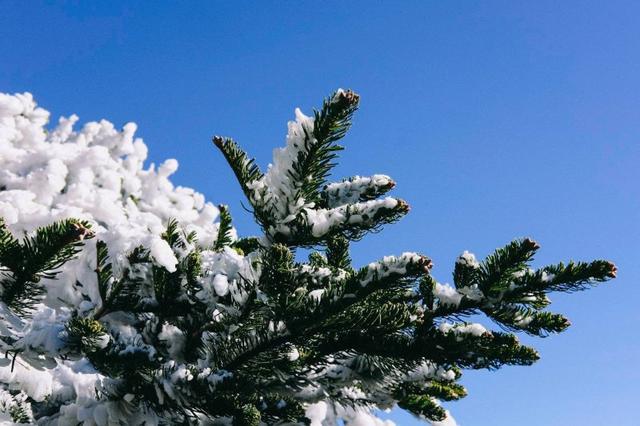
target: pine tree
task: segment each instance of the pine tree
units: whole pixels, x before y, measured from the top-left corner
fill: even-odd
[[[389,176],[353,177],[334,183],[327,182],[360,99],[354,92],[338,90],[310,118],[296,110],[296,122],[290,122],[286,146],[276,151],[272,165],[264,173],[233,139],[217,137],[212,140],[229,164],[264,235],[237,239],[228,207],[222,205],[215,238],[206,238],[175,220],[168,220],[163,234],[118,257],[92,222],[70,219],[42,227],[20,239],[0,222],[0,317],[1,345],[7,356],[0,375],[0,408],[16,422],[126,424],[335,425],[341,420],[373,422],[376,409],[398,406],[429,421],[442,421],[449,415],[439,403],[466,397],[466,390],[458,382],[464,369],[497,369],[504,365],[530,365],[538,359],[537,351],[518,342],[516,332],[542,337],[565,330],[570,324],[564,316],[544,310],[550,303],[549,292],[576,292],[615,277],[616,268],[610,261],[567,262],[534,269],[530,266],[539,244],[528,238],[515,240],[481,261],[466,251],[454,262],[452,286],[440,284],[431,274],[432,261],[424,255],[411,252],[385,257],[364,266],[353,265],[349,253],[351,243],[396,221],[410,211],[406,201],[385,195],[396,186]],[[62,265],[73,263],[82,249],[93,255],[91,277],[72,284],[84,302],[50,313],[47,321],[31,319],[46,305],[47,283],[55,279]],[[28,367],[45,370],[81,372],[93,390],[91,397],[69,389],[38,397],[21,388]],[[480,313],[494,322],[501,331],[491,330],[469,320]],[[310,252],[306,261],[299,260],[303,250]],[[80,375],[69,373],[79,385]]]

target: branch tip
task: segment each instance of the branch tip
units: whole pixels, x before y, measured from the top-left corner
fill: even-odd
[[[219,148],[220,148],[223,146],[224,140],[222,137],[215,135],[212,140],[215,146]]]
[[[537,250],[541,247],[540,246],[536,241],[531,239],[532,238],[525,238],[523,242],[524,247],[529,250]]]

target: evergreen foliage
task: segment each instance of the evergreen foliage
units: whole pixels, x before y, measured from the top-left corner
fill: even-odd
[[[0,280],[0,301],[17,314],[24,315],[29,313],[45,291],[40,282],[42,278],[50,279],[55,278],[59,268],[77,254],[81,247],[85,238],[94,236],[90,230],[91,225],[87,222],[70,219],[59,222],[38,229],[31,235],[26,235],[22,242],[13,237],[0,217]]]
[[[351,263],[349,243],[401,218],[410,210],[406,202],[386,195],[396,185],[388,176],[352,177],[333,184],[327,181],[360,98],[354,92],[338,90],[310,118],[297,111],[297,120],[290,123],[286,147],[276,151],[273,165],[264,173],[232,139],[215,137],[214,142],[229,163],[265,235],[237,240],[227,206],[221,206],[217,236],[204,246],[195,231],[188,232],[177,220],[168,220],[161,241],[138,246],[121,258],[111,253],[106,242],[91,231],[92,223],[70,219],[41,228],[19,240],[0,221],[0,322],[3,350],[22,364],[43,367],[48,361],[85,369],[94,378],[95,398],[81,399],[61,393],[41,398],[14,392],[21,379],[0,375],[0,409],[18,423],[64,424],[71,418],[91,424],[207,424],[213,422],[237,426],[291,424],[333,425],[362,416],[373,418],[372,410],[397,405],[429,421],[441,421],[449,414],[439,403],[466,397],[466,390],[458,383],[463,369],[497,369],[505,365],[530,365],[539,358],[537,351],[519,343],[514,331],[540,336],[561,332],[570,325],[564,316],[548,312],[549,292],[575,292],[615,277],[616,267],[609,261],[571,262],[531,269],[531,263],[539,247],[532,239],[517,239],[480,261],[466,251],[456,260],[453,272],[454,287],[438,283],[431,275],[432,260],[417,252],[386,257],[359,268]],[[43,281],[55,279],[59,268],[74,258],[85,244],[93,252],[93,278],[75,284],[84,301],[67,309],[44,331],[55,343],[36,339],[29,317],[47,295]],[[468,320],[481,313],[504,331],[492,331]],[[312,248],[307,262],[296,261],[296,248]],[[169,247],[176,264],[162,260],[164,243]]]

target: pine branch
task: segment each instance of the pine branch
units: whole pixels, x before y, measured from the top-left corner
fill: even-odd
[[[248,183],[261,179],[263,175],[259,168],[255,163],[255,159],[250,159],[244,151],[239,146],[236,142],[229,138],[223,138],[219,136],[214,136],[213,141],[214,145],[221,151],[234,173],[244,193],[248,200],[253,200],[253,195]]]
[[[453,364],[463,368],[480,369],[497,369],[504,365],[530,365],[539,359],[537,352],[533,349],[520,344],[515,335],[496,332],[486,333],[481,335],[467,334],[460,334],[453,332],[443,333],[434,329],[429,337],[433,346],[424,349],[422,355],[438,364]]]
[[[338,269],[349,270],[351,269],[351,259],[349,255],[349,240],[343,236],[337,235],[336,236],[329,238],[327,242],[327,261],[330,266]]]
[[[533,336],[545,337],[552,333],[559,333],[567,329],[570,325],[569,320],[562,315],[549,312],[540,311],[523,306],[503,303],[494,308],[486,308],[482,310],[502,327],[508,330],[515,331],[523,331]]]
[[[96,400],[111,400],[133,420],[135,413],[151,414],[167,424],[228,423],[247,426],[309,423],[304,414],[307,404],[323,400],[349,410],[370,410],[396,404],[419,416],[438,422],[447,416],[439,401],[454,401],[467,395],[460,383],[461,369],[496,369],[506,365],[530,365],[538,359],[537,351],[520,343],[514,334],[494,331],[466,321],[470,315],[484,314],[503,329],[542,337],[562,331],[570,324],[564,316],[545,311],[551,291],[573,292],[616,277],[616,266],[606,261],[560,263],[533,271],[529,265],[539,245],[530,239],[516,240],[479,262],[467,251],[457,259],[453,272],[455,287],[440,284],[430,275],[432,263],[426,256],[411,252],[386,257],[354,270],[349,251],[352,242],[409,212],[406,202],[392,197],[380,198],[396,185],[388,176],[355,177],[334,184],[326,182],[360,99],[356,94],[341,90],[325,100],[312,119],[297,112],[297,121],[290,123],[286,147],[275,152],[273,164],[265,176],[232,139],[213,138],[230,165],[266,235],[234,241],[231,218],[227,206],[221,206],[217,238],[207,249],[197,244],[196,232],[186,233],[174,218],[169,220],[160,247],[138,247],[122,262],[110,258],[105,241],[96,242],[96,279],[101,303],[91,314],[84,303],[64,319],[64,330],[48,325],[66,345],[55,352],[32,343],[42,330],[26,327],[25,337],[4,336],[0,341],[20,363],[36,356],[39,367],[63,357],[88,361],[105,378],[96,389]],[[16,312],[25,313],[45,292],[40,280],[55,277],[60,268],[77,254],[84,239],[92,236],[86,223],[72,220],[41,228],[20,242],[0,220],[0,300]],[[39,402],[36,421],[57,416],[68,398],[55,390],[51,402]],[[150,253],[172,257],[171,265],[163,268]],[[307,262],[297,260],[297,248],[311,248]],[[0,328],[12,328],[12,321],[0,318]],[[85,300],[95,302],[95,294],[82,294]],[[348,413],[339,421],[351,422]]]
[[[184,243],[181,240],[181,238],[178,221],[174,218],[170,218],[167,224],[167,228],[161,236],[171,247],[184,247]]]
[[[112,265],[108,260],[108,250],[106,244],[102,241],[97,241],[96,248],[96,272],[98,284],[98,288],[102,302],[100,306],[93,314],[93,318],[97,320],[110,313],[118,311],[136,311],[140,300],[140,295],[139,291],[144,279],[140,274],[132,273],[138,266],[146,264],[150,261],[148,251],[142,247],[138,247],[131,252],[127,257],[129,267],[122,271],[122,276],[117,279],[113,276],[113,269]]]
[[[421,416],[432,421],[443,421],[446,417],[446,413],[444,409],[438,405],[436,403],[433,397],[429,395],[417,394],[410,394],[402,397],[398,402],[398,406],[418,416]]]
[[[326,208],[334,208],[341,205],[372,200],[380,197],[388,192],[395,187],[395,182],[389,177],[385,175],[376,175],[369,177],[363,177],[357,176],[346,179],[341,182],[328,184],[323,189],[321,195],[323,201],[318,206]]]
[[[7,413],[10,417],[13,424],[33,424],[33,421],[31,405],[32,399],[28,397],[24,391],[19,391],[13,390],[9,391],[5,390],[0,387],[0,412]]]
[[[274,244],[268,249],[264,251],[263,262],[263,270],[261,275],[259,284],[261,289],[275,302],[278,312],[283,314],[286,309],[287,299],[296,287],[297,283],[294,279],[294,271],[293,254],[286,245],[278,244]]]
[[[478,263],[473,254],[465,251],[456,261],[453,274],[453,278],[456,288],[468,287],[479,284],[482,274],[479,263]]]
[[[21,243],[12,238],[4,225],[0,226],[0,242],[3,246],[1,264],[9,272],[0,284],[2,288],[0,300],[19,315],[27,315],[46,291],[40,283],[42,278],[51,279],[55,278],[61,266],[70,260],[79,252],[84,240],[95,236],[90,229],[91,225],[87,222],[68,219],[37,229],[33,235],[27,235]]]
[[[232,221],[231,216],[229,212],[228,206],[224,205],[219,205],[220,215],[220,219],[217,238],[214,244],[214,250],[218,251],[222,250],[225,246],[229,246],[232,244],[233,240],[231,232],[232,230]]]
[[[292,181],[300,183],[300,197],[311,202],[321,201],[319,189],[324,185],[329,172],[336,164],[332,162],[337,156],[336,152],[344,148],[333,144],[345,135],[351,125],[351,119],[358,107],[359,101],[359,95],[351,91],[340,90],[324,100],[322,108],[318,111],[314,111],[314,124],[312,134],[306,134],[305,141],[305,149],[299,151],[297,159],[293,164],[291,175]]]
[[[416,315],[416,311],[405,303],[391,303],[393,302],[371,303],[366,300],[361,303],[351,305],[346,309],[337,315],[330,317],[321,324],[320,328],[325,332],[335,330],[349,331],[350,330],[358,330],[362,332],[373,333],[385,333],[403,329],[411,325],[413,321],[412,317]]]
[[[262,246],[259,238],[253,237],[247,237],[245,238],[240,238],[232,243],[231,247],[237,250],[240,250],[241,254],[245,255],[253,252],[261,248]]]
[[[2,218],[0,218],[0,267],[11,269],[17,269],[21,257],[19,241],[13,237]]]
[[[489,291],[496,293],[501,291],[509,285],[508,281],[514,273],[524,271],[526,267],[526,263],[532,259],[539,246],[535,241],[527,238],[519,240],[515,240],[506,246],[497,250],[486,258],[480,265],[478,273],[480,276],[480,288],[485,292]]]
[[[448,401],[458,400],[467,396],[466,389],[461,385],[454,383],[450,382],[438,381],[432,381],[427,389],[428,394],[436,398],[441,400]]]
[[[103,324],[94,319],[88,318],[75,317],[68,322],[65,327],[67,335],[67,343],[69,348],[82,353],[92,353],[105,348],[108,343],[109,339],[107,332]]]
[[[570,262],[566,265],[562,263],[545,267],[532,274],[532,273],[525,274],[514,280],[518,289],[523,290],[538,290],[546,292],[556,291],[563,292],[571,292],[583,290],[600,283],[616,277],[617,269],[615,265],[611,262],[603,260],[597,260],[589,263],[581,262]]]
[[[403,200],[388,197],[383,199],[344,205],[331,209],[309,209],[305,211],[305,222],[302,232],[293,233],[283,237],[290,245],[308,246],[323,244],[330,238],[336,235],[341,235],[352,241],[356,241],[362,238],[366,232],[378,232],[384,225],[394,223],[409,212],[409,205]],[[293,239],[297,244],[290,244]]]
[[[328,260],[327,259],[324,255],[319,252],[315,251],[314,251],[309,254],[308,258],[308,262],[311,267],[315,269],[321,268],[325,268],[329,266]]]
[[[102,302],[108,300],[108,292],[113,279],[113,267],[108,261],[108,247],[104,241],[98,240],[96,243],[96,271],[98,288]]]

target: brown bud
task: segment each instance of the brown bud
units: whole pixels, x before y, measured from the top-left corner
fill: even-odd
[[[82,241],[80,240],[91,238],[95,236],[95,233],[89,228],[78,222],[73,222],[71,225],[71,229],[69,235],[71,241]]]
[[[524,247],[529,250],[536,250],[540,248],[539,244],[535,241],[529,238],[525,238],[523,242]]]
[[[429,272],[429,270],[431,270],[433,266],[433,261],[425,256],[423,256],[421,260],[421,264],[423,267],[425,272]]]
[[[213,139],[213,144],[219,148],[221,148],[223,144],[224,140],[222,137],[218,136],[214,136]]]
[[[612,278],[616,278],[617,274],[617,267],[614,263],[610,262],[608,262],[608,264],[610,267],[610,269],[607,275],[608,277]]]
[[[407,213],[410,211],[410,207],[408,203],[405,201],[401,199],[397,199],[397,202],[396,209],[403,213]]]
[[[356,106],[359,102],[360,96],[351,90],[339,91],[334,99],[334,102],[346,106]]]

